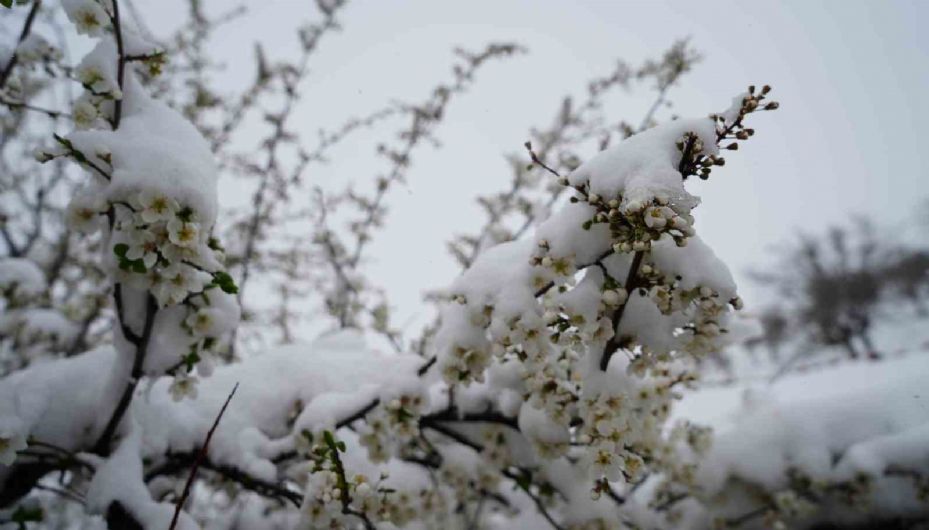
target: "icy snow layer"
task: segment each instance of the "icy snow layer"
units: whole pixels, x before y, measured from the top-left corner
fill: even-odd
[[[703,504],[692,501],[681,502],[688,528],[709,528],[714,517],[735,518],[760,508],[796,486],[791,477],[793,469],[823,486],[862,482],[862,475],[870,478],[870,484],[854,509],[831,494],[819,493],[825,501],[807,506],[808,514],[782,518],[790,527],[801,527],[825,520],[847,523],[858,521],[929,516],[929,503],[918,499],[913,480],[905,475],[910,471],[929,476],[929,355],[922,351],[903,358],[878,362],[859,362],[782,379],[770,386],[704,389],[686,397],[675,412],[675,416],[715,427],[712,448],[697,467],[696,478]],[[740,527],[764,527],[764,519],[759,517]]]

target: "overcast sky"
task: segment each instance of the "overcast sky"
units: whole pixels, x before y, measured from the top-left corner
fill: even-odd
[[[744,2],[703,1],[645,2],[542,0],[401,1],[353,0],[341,18],[345,31],[325,41],[312,66],[296,122],[307,131],[336,126],[350,115],[361,115],[394,98],[417,101],[436,82],[446,79],[454,45],[477,49],[489,40],[513,40],[528,46],[530,54],[482,70],[476,88],[453,105],[439,133],[444,142],[442,149],[419,151],[407,187],[395,190],[386,232],[372,248],[374,280],[386,286],[404,316],[421,311],[420,291],[446,285],[458,271],[443,244],[453,232],[472,232],[483,223],[472,197],[505,187],[510,174],[501,154],[519,150],[530,126],[546,124],[564,93],[580,94],[588,78],[608,72],[617,57],[633,63],[661,53],[675,38],[688,37],[705,58],[671,95],[681,116],[701,116],[726,108],[732,97],[751,83],[772,85],[782,109],[752,117],[758,135],[738,152],[727,156],[727,165],[706,184],[694,186],[705,202],[696,212],[698,231],[732,268],[750,305],[762,295],[746,278],[747,270],[776,258],[770,247],[798,232],[845,220],[851,213],[865,213],[898,226],[915,214],[915,207],[929,195],[924,125],[929,121],[926,89],[929,85],[929,37],[920,25],[929,19],[929,1]],[[222,30],[214,52],[231,66],[223,76],[232,91],[251,79],[252,41],[261,39],[272,58],[294,57],[294,24],[312,14],[307,0],[249,1],[250,14]],[[369,181],[378,168],[349,161],[313,171],[310,178],[323,183]],[[164,36],[177,19],[178,0],[135,0],[155,33]],[[608,115],[635,121],[644,113],[646,98],[618,99]],[[372,151],[369,143],[359,141],[336,152],[342,158]],[[238,4],[231,0],[206,1],[210,12],[224,11]]]

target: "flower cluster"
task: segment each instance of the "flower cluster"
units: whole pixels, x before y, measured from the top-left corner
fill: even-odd
[[[62,0],[62,5],[68,17],[74,25],[79,33],[93,37],[100,36],[106,29],[110,27],[110,18],[108,12],[112,12],[112,3],[104,0]]]
[[[21,433],[14,431],[5,431],[0,433],[0,465],[9,466],[15,461],[18,451],[26,449],[27,445],[26,439]]]
[[[308,431],[302,431],[298,445],[309,460],[310,467],[305,482],[306,490],[302,512],[313,528],[347,528],[352,527],[346,517],[359,517],[371,521],[382,521],[402,525],[419,515],[419,511],[412,505],[410,495],[387,487],[383,483],[390,475],[383,471],[376,483],[364,474],[348,474],[340,456],[346,449],[344,442],[336,440],[330,431],[314,434]]]
[[[694,171],[705,177],[707,167],[724,165],[716,143],[735,134],[738,140],[751,136],[740,123],[750,109],[725,118],[676,122],[647,131],[606,152],[558,182],[576,192],[569,204],[538,228],[536,240],[506,243],[482,255],[452,288],[437,337],[440,368],[449,385],[481,383],[492,364],[518,363],[520,391],[527,405],[540,413],[520,411],[520,430],[544,462],[567,456],[587,471],[595,499],[611,489],[611,483],[633,483],[650,471],[662,471],[675,482],[692,484],[694,465],[679,458],[674,446],[684,440],[694,454],[701,454],[709,448],[711,431],[690,425],[668,434],[664,427],[677,394],[674,387],[693,382],[692,363],[724,346],[731,312],[742,307],[727,269],[696,235],[692,210],[700,201],[683,190],[683,181]],[[672,498],[681,491],[679,485],[655,490]]]
[[[360,442],[367,450],[369,459],[374,463],[385,462],[395,455],[398,448],[408,443],[419,436],[419,421],[424,409],[424,397],[420,394],[410,394],[401,395],[388,401],[366,415],[365,422],[360,428]]]

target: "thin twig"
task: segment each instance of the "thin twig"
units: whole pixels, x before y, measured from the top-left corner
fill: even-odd
[[[17,42],[21,43],[27,38],[31,31],[32,26],[41,5],[41,0],[34,0],[32,7],[26,19]],[[14,68],[18,61],[18,56],[15,50],[8,62],[0,73],[0,90],[4,87]]]
[[[218,425],[238,387],[238,383],[236,383],[217,415],[212,426],[208,432],[203,444],[192,467],[181,496],[178,500],[176,506],[169,530],[174,530],[178,522],[181,510],[189,495],[199,467],[206,458],[209,444]]]
[[[124,86],[124,76],[126,59],[120,23],[119,4],[119,0],[113,0],[113,13],[111,19],[117,47],[118,58],[117,63],[117,83],[122,93]],[[115,100],[114,104],[113,127],[114,130],[118,128],[120,124],[122,113],[122,104],[124,93],[119,98]]]
[[[617,308],[614,312],[611,319],[614,336],[606,343],[599,365],[601,371],[605,371],[613,354],[619,349],[622,339],[619,334],[618,329],[620,323],[633,292],[636,287],[637,289],[638,272],[644,257],[645,251],[637,251],[634,255],[624,285],[624,289],[627,294],[626,301]]]
[[[139,381],[144,375],[143,368],[154,324],[155,316],[158,310],[157,303],[151,294],[147,293],[146,315],[142,334],[139,338],[129,380],[120,399],[111,417],[96,443],[93,450],[95,454],[106,455],[109,451],[109,443],[131,402],[136,387]]]

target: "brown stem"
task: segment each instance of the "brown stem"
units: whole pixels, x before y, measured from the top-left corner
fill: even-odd
[[[180,513],[189,495],[199,467],[206,458],[209,444],[215,431],[218,427],[219,423],[238,387],[238,383],[236,383],[224,403],[215,419],[213,424],[208,433],[191,469],[183,491],[181,497],[177,500],[175,511],[170,525],[169,530],[174,530],[178,522]]]
[[[613,354],[619,349],[622,340],[619,335],[618,328],[625,310],[637,285],[638,277],[638,272],[644,257],[645,251],[637,251],[634,255],[624,285],[624,289],[627,294],[626,301],[615,310],[611,319],[614,336],[606,343],[599,365],[601,371],[605,371]]]
[[[121,93],[124,87],[124,78],[126,59],[120,23],[119,4],[119,0],[113,0],[113,13],[111,20],[116,41],[118,57],[117,64],[117,80]],[[121,94],[119,98],[114,101],[113,130],[117,129],[120,125],[122,113],[122,102],[125,95]]]
[[[142,333],[139,339],[129,379],[121,397],[108,422],[93,448],[92,452],[104,456],[109,454],[109,444],[121,420],[131,403],[135,389],[140,379],[144,376],[143,367],[149,344],[156,314],[158,310],[156,301],[150,293],[146,293],[146,315]]]
[[[31,8],[20,34],[17,42],[21,43],[27,38],[31,31],[32,26],[41,5],[41,0],[34,0]],[[0,90],[4,87],[14,68],[18,61],[18,56],[15,50],[8,62],[0,73]]]

